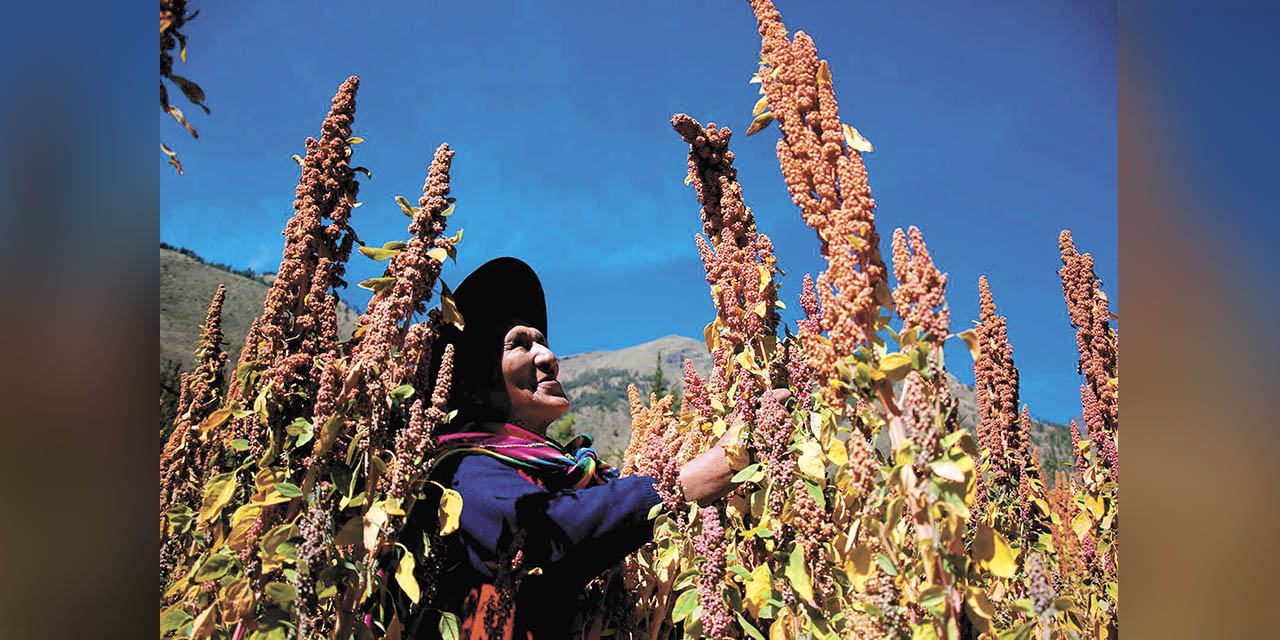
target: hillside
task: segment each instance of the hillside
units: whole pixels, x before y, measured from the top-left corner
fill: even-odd
[[[616,462],[629,441],[630,421],[626,390],[627,384],[635,384],[646,396],[655,368],[657,356],[661,353],[664,382],[672,393],[683,389],[683,360],[688,357],[703,378],[710,374],[711,360],[703,341],[674,335],[616,351],[599,351],[560,357],[560,380],[571,401],[575,431],[595,434],[597,452]],[[1041,449],[1042,463],[1047,471],[1068,458],[1070,447],[1069,429],[1064,426],[1032,419],[1032,439]],[[948,388],[958,401],[961,426],[974,432],[978,412],[975,390],[948,373]]]
[[[672,335],[627,348],[560,356],[560,380],[572,403],[573,430],[595,434],[599,453],[612,461],[618,461],[629,440],[630,420],[626,387],[634,383],[646,397],[659,356],[665,385],[671,394],[683,391],[683,362],[687,357],[705,379],[710,373],[711,360],[703,341]],[[160,362],[162,383],[176,389],[175,365],[187,371],[195,364],[192,352],[209,303],[219,283],[228,285],[223,317],[226,347],[233,367],[250,324],[260,312],[272,275],[248,277],[244,271],[232,273],[221,265],[208,265],[191,253],[160,248]],[[1069,457],[1070,442],[1068,427],[1033,421],[1033,441],[1040,446],[1046,470]],[[949,389],[959,401],[961,424],[972,430],[978,410],[974,390],[949,374]],[[340,302],[339,315],[340,336],[350,336],[358,316],[357,312]]]
[[[223,311],[223,331],[230,362],[235,364],[249,326],[261,312],[272,275],[258,276],[252,278],[211,265],[174,250],[161,248],[159,257],[160,355],[161,364],[178,363],[184,372],[194,366],[193,350],[207,309],[219,284],[226,284],[227,290]],[[340,336],[349,336],[353,331],[358,314],[341,302],[338,316]]]

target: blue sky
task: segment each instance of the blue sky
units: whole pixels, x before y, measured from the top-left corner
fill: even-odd
[[[822,271],[817,239],[790,203],[773,151],[778,129],[744,137],[758,88],[747,83],[758,59],[759,41],[748,2],[545,3],[434,2],[353,6],[327,2],[192,2],[202,12],[188,27],[188,63],[174,69],[204,87],[212,115],[177,100],[201,135],[194,141],[166,115],[160,119],[161,138],[180,155],[186,175],[161,164],[160,239],[236,267],[275,270],[299,172],[291,158],[318,129],[336,87],[350,74],[361,77],[354,131],[367,141],[355,148],[354,163],[370,167],[352,223],[369,244],[404,238],[406,220],[392,200],[396,194],[417,200],[433,148],[446,140],[454,149],[452,193],[459,201],[449,229],[465,228],[456,266],[449,264],[443,278],[452,285],[488,258],[510,254],[526,260],[541,274],[548,297],[551,347],[561,354],[625,347],[673,333],[697,338],[714,313],[692,236],[701,228],[694,190],[683,184],[687,147],[668,125],[673,112],[731,127],[740,182],[761,230],[773,238],[785,276],[782,293],[793,326],[802,274]],[[977,279],[987,274],[1021,372],[1022,398],[1036,415],[1061,422],[1080,414],[1075,342],[1056,274],[1058,232],[1070,228],[1081,251],[1092,252],[1105,288],[1117,307],[1116,12],[1111,3],[1076,3],[1060,8],[1031,3],[831,3],[778,1],[786,25],[814,36],[820,56],[829,60],[844,121],[856,126],[877,148],[866,157],[885,257],[894,227],[920,226],[936,264],[947,273],[953,332],[969,328],[977,315]],[[947,348],[949,370],[972,384],[971,359],[959,342]],[[349,268],[351,282],[381,275],[383,265],[355,255]],[[354,285],[340,295],[361,307],[369,295]]]

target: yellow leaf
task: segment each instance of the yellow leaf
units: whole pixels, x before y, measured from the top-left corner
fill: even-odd
[[[694,176],[691,172],[686,174],[686,176],[684,180],[684,184],[687,185],[691,184],[694,178]]]
[[[912,361],[910,357],[901,353],[894,353],[884,356],[880,361],[880,369],[890,381],[902,380],[912,369]]]
[[[396,281],[396,277],[381,277],[379,278],[373,278],[365,280],[359,283],[359,287],[378,292],[392,285]]]
[[[383,248],[359,247],[358,251],[362,254],[376,261],[380,261],[388,259],[398,254],[399,251]]]
[[[974,587],[969,587],[966,602],[970,611],[974,614],[971,618],[983,631],[990,631],[991,627],[991,621],[995,613],[994,608],[991,604],[986,594],[981,589]]]
[[[873,151],[873,145],[853,127],[847,124],[842,124],[846,144],[850,149],[868,153]]]
[[[264,491],[285,480],[287,471],[282,467],[270,467],[261,470],[255,474],[255,488],[260,491]]]
[[[821,85],[826,84],[831,84],[832,79],[827,60],[820,60],[816,76],[817,83]]]
[[[236,488],[234,480],[234,471],[215,476],[209,480],[204,489],[201,509],[199,517],[200,522],[207,522],[216,518],[233,497]]]
[[[755,104],[753,108],[752,113],[753,118],[758,116],[768,108],[768,102],[766,96],[762,96]]]
[[[848,465],[848,454],[845,443],[838,440],[832,439],[829,447],[826,452],[829,461],[839,466],[844,466]]]
[[[851,578],[855,587],[861,591],[865,582],[870,576],[872,569],[872,557],[869,548],[860,545],[853,548],[846,561],[846,570]]]
[[[772,590],[772,579],[767,565],[760,565],[751,572],[750,580],[746,583],[744,604],[753,617],[758,617],[760,608],[769,601]]]
[[[297,164],[301,166],[303,163],[303,159],[300,155],[296,154],[292,154],[291,157]]]
[[[789,640],[790,636],[787,628],[789,623],[785,621],[785,610],[783,615],[774,620],[770,627],[769,634],[769,640]]]
[[[443,263],[444,259],[449,255],[446,249],[441,247],[436,247],[427,252],[427,257],[434,259],[438,262]]]
[[[466,322],[458,310],[450,290],[445,283],[441,281],[442,292],[441,293],[441,309],[444,321],[450,323],[459,330],[464,330]]]
[[[438,518],[441,526],[440,535],[445,536],[457,530],[463,503],[461,495],[452,489],[445,489],[440,501],[438,509]]]
[[[314,456],[319,457],[328,451],[335,441],[338,434],[345,424],[345,418],[340,412],[330,417],[322,426],[313,451]]]
[[[981,565],[989,570],[998,577],[1009,578],[1013,576],[1016,570],[1016,561],[1017,553],[1010,546],[1004,536],[984,523],[979,523],[973,546],[973,556]]]
[[[213,412],[200,423],[199,428],[202,433],[206,433],[226,422],[231,416],[231,411],[230,407],[224,407]]]
[[[963,340],[970,352],[972,357],[975,362],[980,358],[980,349],[977,334],[974,329],[970,329],[955,335]]]
[[[746,135],[750,136],[766,128],[774,119],[774,115],[769,111],[765,111],[754,118],[746,132]]]
[[[735,473],[747,467],[750,463],[750,457],[745,444],[737,443],[722,445],[731,471]]]
[[[414,575],[415,561],[413,554],[406,549],[404,554],[399,563],[395,576],[397,582],[401,588],[413,603],[417,604],[420,598],[420,588]]]
[[[214,614],[216,603],[212,604],[197,616],[192,624],[192,632],[190,638],[193,640],[199,640],[210,636],[214,630],[216,621],[216,617]]]
[[[1086,512],[1081,511],[1076,515],[1071,524],[1074,531],[1078,538],[1083,539],[1089,532],[1092,527],[1092,522]]]
[[[740,366],[749,371],[755,371],[758,369],[749,351],[741,351],[736,359]]]
[[[718,345],[719,336],[719,332],[716,326],[716,321],[712,321],[705,326],[704,331],[704,339],[709,352],[713,353]]]
[[[757,304],[753,310],[754,313],[763,319],[767,314],[767,307],[766,302],[762,300],[762,301]]]
[[[352,136],[347,139],[348,144],[361,144],[364,140],[363,138],[356,136]]]
[[[234,580],[223,587],[219,602],[223,620],[225,625],[233,625],[252,614],[254,605],[254,594],[248,579],[242,577]]]
[[[261,512],[261,505],[250,503],[241,506],[234,512],[231,521],[231,531],[227,539],[227,545],[234,550],[241,550],[245,547],[247,533],[257,519]]]
[[[378,548],[380,534],[384,530],[389,518],[385,508],[382,502],[378,502],[373,504],[365,515],[363,529],[363,543],[366,550],[373,552]]]
[[[801,471],[807,476],[821,483],[825,478],[825,470],[826,466],[822,458],[820,445],[814,441],[807,441],[802,444],[801,449],[802,453],[798,461],[798,465]]]

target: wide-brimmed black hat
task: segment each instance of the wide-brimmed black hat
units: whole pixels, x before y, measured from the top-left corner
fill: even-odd
[[[453,298],[464,321],[463,336],[472,333],[472,327],[477,328],[475,333],[510,319],[519,319],[547,334],[547,318],[544,291],[537,276],[529,265],[515,257],[501,257],[486,262],[466,277],[453,294]]]
[[[447,323],[435,345],[432,371],[437,367],[445,345],[454,344],[453,378],[450,406],[460,411],[460,419],[499,419],[501,394],[484,394],[485,390],[502,389],[502,377],[499,369],[502,350],[502,339],[515,321],[534,327],[547,335],[547,318],[544,292],[538,277],[529,265],[515,257],[500,257],[487,262],[468,275],[451,295],[463,322],[463,330]]]

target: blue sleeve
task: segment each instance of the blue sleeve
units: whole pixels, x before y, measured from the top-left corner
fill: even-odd
[[[526,479],[514,468],[487,455],[467,455],[459,461],[450,485],[464,498],[459,527],[473,567],[484,576],[492,578],[493,570],[485,564],[497,561],[498,551],[509,545],[517,528],[525,529],[525,567],[539,567],[564,579],[588,579],[616,563],[651,539],[653,526],[646,516],[654,505],[662,503],[649,476],[631,476],[614,479],[604,485],[584,489],[549,492]]]

